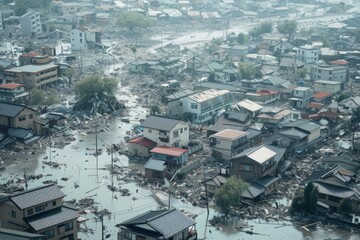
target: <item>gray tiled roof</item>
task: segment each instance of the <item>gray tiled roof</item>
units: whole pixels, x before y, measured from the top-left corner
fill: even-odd
[[[135,225],[139,230],[141,229],[148,230],[150,227],[156,231],[166,238],[166,239],[187,228],[195,224],[195,222],[176,209],[171,210],[151,211],[117,225],[117,227],[124,226],[130,227]]]
[[[163,117],[159,116],[151,115],[144,121],[142,125],[144,128],[148,128],[160,130],[169,131],[173,129],[177,124],[181,122],[180,120]]]
[[[45,240],[46,238],[46,237],[42,235],[25,232],[8,229],[2,228],[0,228],[0,239],[13,240]]]
[[[24,105],[20,105],[16,104],[6,103],[0,102],[0,116],[12,117],[16,117],[19,113],[25,109],[27,107]]]
[[[45,186],[29,190],[16,194],[10,197],[10,200],[21,209],[25,209],[39,204],[47,202],[64,197],[66,197],[64,193],[60,191],[57,185],[48,185],[46,186]]]
[[[80,216],[79,215],[75,210],[65,207],[60,207],[46,212],[42,213],[44,214],[39,214],[32,217],[26,218],[25,221],[36,231],[37,231],[63,223],[67,222],[71,220],[76,219]]]

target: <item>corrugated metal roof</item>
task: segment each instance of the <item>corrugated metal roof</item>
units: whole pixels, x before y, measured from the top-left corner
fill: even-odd
[[[159,116],[151,115],[144,121],[142,125],[144,128],[148,128],[166,131],[169,131],[173,129],[178,123],[183,122],[180,120]]]
[[[53,210],[48,211],[25,219],[25,220],[35,231],[39,231],[59,224],[64,223],[71,220],[76,219],[80,216],[79,215],[75,210],[65,207],[60,207]]]
[[[15,204],[21,209],[25,209],[36,205],[58,199],[67,196],[62,192],[60,191],[57,185],[49,185],[29,190],[16,194],[10,197],[10,200]]]
[[[230,92],[229,90],[220,90],[210,89],[199,93],[195,93],[195,94],[189,96],[190,99],[194,101],[199,103],[215,98],[226,94]]]
[[[238,104],[240,107],[250,111],[253,112],[257,111],[263,108],[263,106],[252,101],[248,99],[247,99],[240,101]]]
[[[212,137],[225,139],[234,140],[244,136],[248,135],[248,132],[235,130],[230,129],[226,129],[224,130],[219,132],[211,136]]]
[[[161,146],[153,148],[150,152],[153,153],[155,153],[167,155],[174,156],[180,156],[184,153],[188,151],[187,149],[178,148],[174,147]]]
[[[165,161],[158,160],[150,158],[144,166],[145,169],[149,169],[159,171],[164,171],[165,167],[166,169]]]
[[[153,141],[144,137],[137,137],[135,138],[134,138],[128,141],[128,143],[135,143],[145,147],[149,147],[156,146],[156,142]]]

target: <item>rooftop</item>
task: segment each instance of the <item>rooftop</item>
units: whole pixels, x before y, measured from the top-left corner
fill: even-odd
[[[145,169],[149,169],[159,171],[161,172],[165,170],[166,166],[165,163],[167,162],[163,161],[150,158],[146,163],[144,166]]]
[[[24,72],[31,73],[36,73],[42,71],[47,70],[51,68],[56,68],[59,66],[52,63],[48,64],[40,65],[27,65],[19,67],[17,67],[5,70],[5,72],[9,72],[20,73]]]
[[[331,93],[327,92],[316,92],[318,93],[314,93],[313,97],[319,99],[329,97],[331,96]]]
[[[238,103],[239,106],[243,108],[252,112],[255,112],[263,108],[263,106],[259,104],[248,99],[244,99],[246,100],[243,100],[239,102]]]
[[[194,101],[199,103],[204,102],[211,99],[215,98],[219,96],[221,96],[230,92],[231,91],[225,90],[220,90],[210,89],[199,93],[195,93],[195,94],[189,96],[190,99]]]
[[[155,142],[151,140],[141,136],[142,137],[137,137],[129,140],[128,143],[135,143],[145,147],[149,147],[156,146],[156,142]]]
[[[160,130],[168,131],[172,130],[175,126],[181,122],[183,122],[181,120],[170,118],[154,115],[150,115],[142,124],[142,125],[144,128],[148,128]]]
[[[314,81],[314,83],[326,84],[331,85],[341,85],[341,82],[334,81],[322,80],[316,80],[318,81]]]
[[[276,152],[273,151],[263,145],[259,146],[258,146],[246,149],[246,150],[236,156],[235,158],[239,157],[246,156],[251,159],[260,164],[262,164],[266,162],[268,160],[276,155]]]
[[[180,156],[184,153],[188,151],[187,149],[177,148],[175,147],[159,146],[154,148],[149,152],[154,153],[156,153],[161,154],[173,156]]]
[[[0,89],[15,89],[19,87],[23,87],[24,86],[23,84],[11,83],[7,83],[5,84],[0,84]]]
[[[29,108],[25,105],[10,103],[8,103],[0,102],[0,107],[1,111],[0,112],[0,116],[12,117],[16,117],[19,114],[26,108]]]
[[[248,135],[248,132],[235,130],[229,129],[225,129],[211,136],[212,137],[221,138],[223,139],[234,140],[244,136]]]

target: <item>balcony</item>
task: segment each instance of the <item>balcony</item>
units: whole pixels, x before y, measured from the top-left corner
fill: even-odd
[[[193,234],[188,236],[186,240],[197,240],[197,233],[196,232]]]

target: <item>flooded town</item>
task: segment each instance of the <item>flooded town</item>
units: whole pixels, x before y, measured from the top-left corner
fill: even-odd
[[[360,1],[352,0],[110,0],[0,0],[0,240],[136,240],[269,239],[317,240],[360,239]]]

